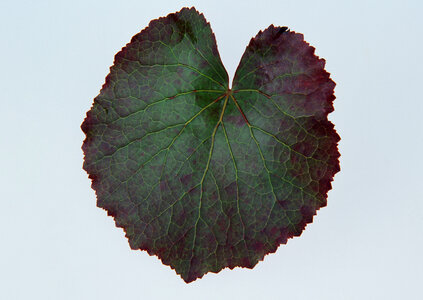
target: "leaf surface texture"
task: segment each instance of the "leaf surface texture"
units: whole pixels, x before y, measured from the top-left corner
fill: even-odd
[[[227,73],[219,56],[214,35],[204,16],[193,9],[184,8],[179,12],[154,20],[118,53],[102,88],[81,127],[87,136],[82,147],[85,155],[84,167],[92,181],[92,186],[97,195],[97,204],[115,218],[116,225],[124,229],[132,249],[146,250],[150,255],[157,255],[163,263],[172,267],[188,283],[210,272],[217,272],[226,267],[253,267],[267,254],[275,251],[291,237],[300,235],[320,207],[325,206],[333,177],[339,170],[338,136],[327,116],[333,109],[333,91],[335,84],[324,69],[325,61],[315,56],[313,47],[304,41],[303,35],[288,30],[284,27],[271,26],[251,40],[241,60],[230,90]]]

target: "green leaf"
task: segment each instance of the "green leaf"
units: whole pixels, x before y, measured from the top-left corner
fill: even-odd
[[[178,12],[153,21],[117,54],[105,83],[82,125],[86,138],[82,147],[85,155],[84,168],[88,173],[97,196],[97,204],[115,218],[116,225],[124,229],[131,248],[145,250],[151,255],[157,255],[163,263],[172,267],[188,283],[210,272],[217,272],[226,267],[253,267],[267,254],[275,251],[291,237],[300,235],[320,207],[325,206],[333,175],[339,171],[337,143],[339,138],[327,116],[332,110],[334,83],[324,69],[325,61],[314,56],[314,48],[305,42],[302,35],[279,27],[271,26],[251,40],[236,72],[231,90],[217,48],[215,38],[205,18],[194,9],[185,8]]]

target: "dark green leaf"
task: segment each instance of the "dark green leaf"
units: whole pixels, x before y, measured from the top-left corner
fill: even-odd
[[[210,271],[217,272],[226,267],[233,268],[237,266],[252,268],[267,254],[275,251],[280,244],[300,234],[326,200],[334,174],[339,171],[337,143],[339,138],[327,116],[332,110],[334,83],[324,69],[325,62],[314,55],[314,48],[305,43],[302,35],[279,27],[271,26],[252,39],[243,56],[234,78],[233,88],[229,90],[228,77],[219,56],[214,35],[203,16],[192,7],[153,21],[115,56],[115,61],[103,87],[82,125],[86,138],[83,145],[85,156],[84,168],[88,173],[97,196],[97,205],[106,210],[125,231],[132,249],[146,250],[150,255],[157,255],[163,263],[172,267],[188,283]]]

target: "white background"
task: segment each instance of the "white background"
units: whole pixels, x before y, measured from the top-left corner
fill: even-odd
[[[1,102],[0,183],[0,299],[331,299],[423,299],[423,181],[423,123],[422,70],[423,6],[421,1],[144,1],[0,1],[0,98]],[[327,69],[336,83],[335,112],[330,115],[340,136],[341,172],[336,175],[326,208],[321,209],[301,237],[291,240],[274,254],[269,255],[253,269],[226,269],[218,274],[211,273],[188,285],[168,267],[144,252],[130,250],[122,229],[116,228],[112,219],[96,206],[95,195],[82,165],[83,154],[80,148],[84,137],[79,127],[103,83],[115,54],[153,19],[192,5],[205,14],[215,33],[223,62],[231,78],[250,38],[273,23],[304,34],[307,41],[317,48],[316,53],[327,60]]]

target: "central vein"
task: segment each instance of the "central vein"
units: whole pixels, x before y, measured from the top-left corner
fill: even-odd
[[[200,198],[198,210],[198,216],[194,226],[194,236],[193,238],[191,260],[194,256],[194,249],[196,240],[197,230],[198,223],[201,217],[201,212],[203,193],[203,186],[204,180],[209,169],[209,167],[213,151],[214,146],[215,136],[219,126],[222,122],[224,114],[227,104],[229,98],[229,94],[227,92],[225,99],[221,113],[219,119],[216,124],[213,131],[212,136],[211,146],[210,147],[209,154],[206,166],[204,170],[203,175],[200,182]]]
[[[213,151],[215,138],[216,133],[219,126],[222,122],[224,113],[226,108],[229,97],[230,96],[226,95],[222,110],[218,121],[215,126],[212,134],[212,138],[208,159],[202,178],[200,183],[201,187],[199,210],[201,209],[201,202],[202,198],[203,190],[202,186],[206,175],[209,168],[210,163]],[[200,215],[199,213],[199,217],[200,219]]]

